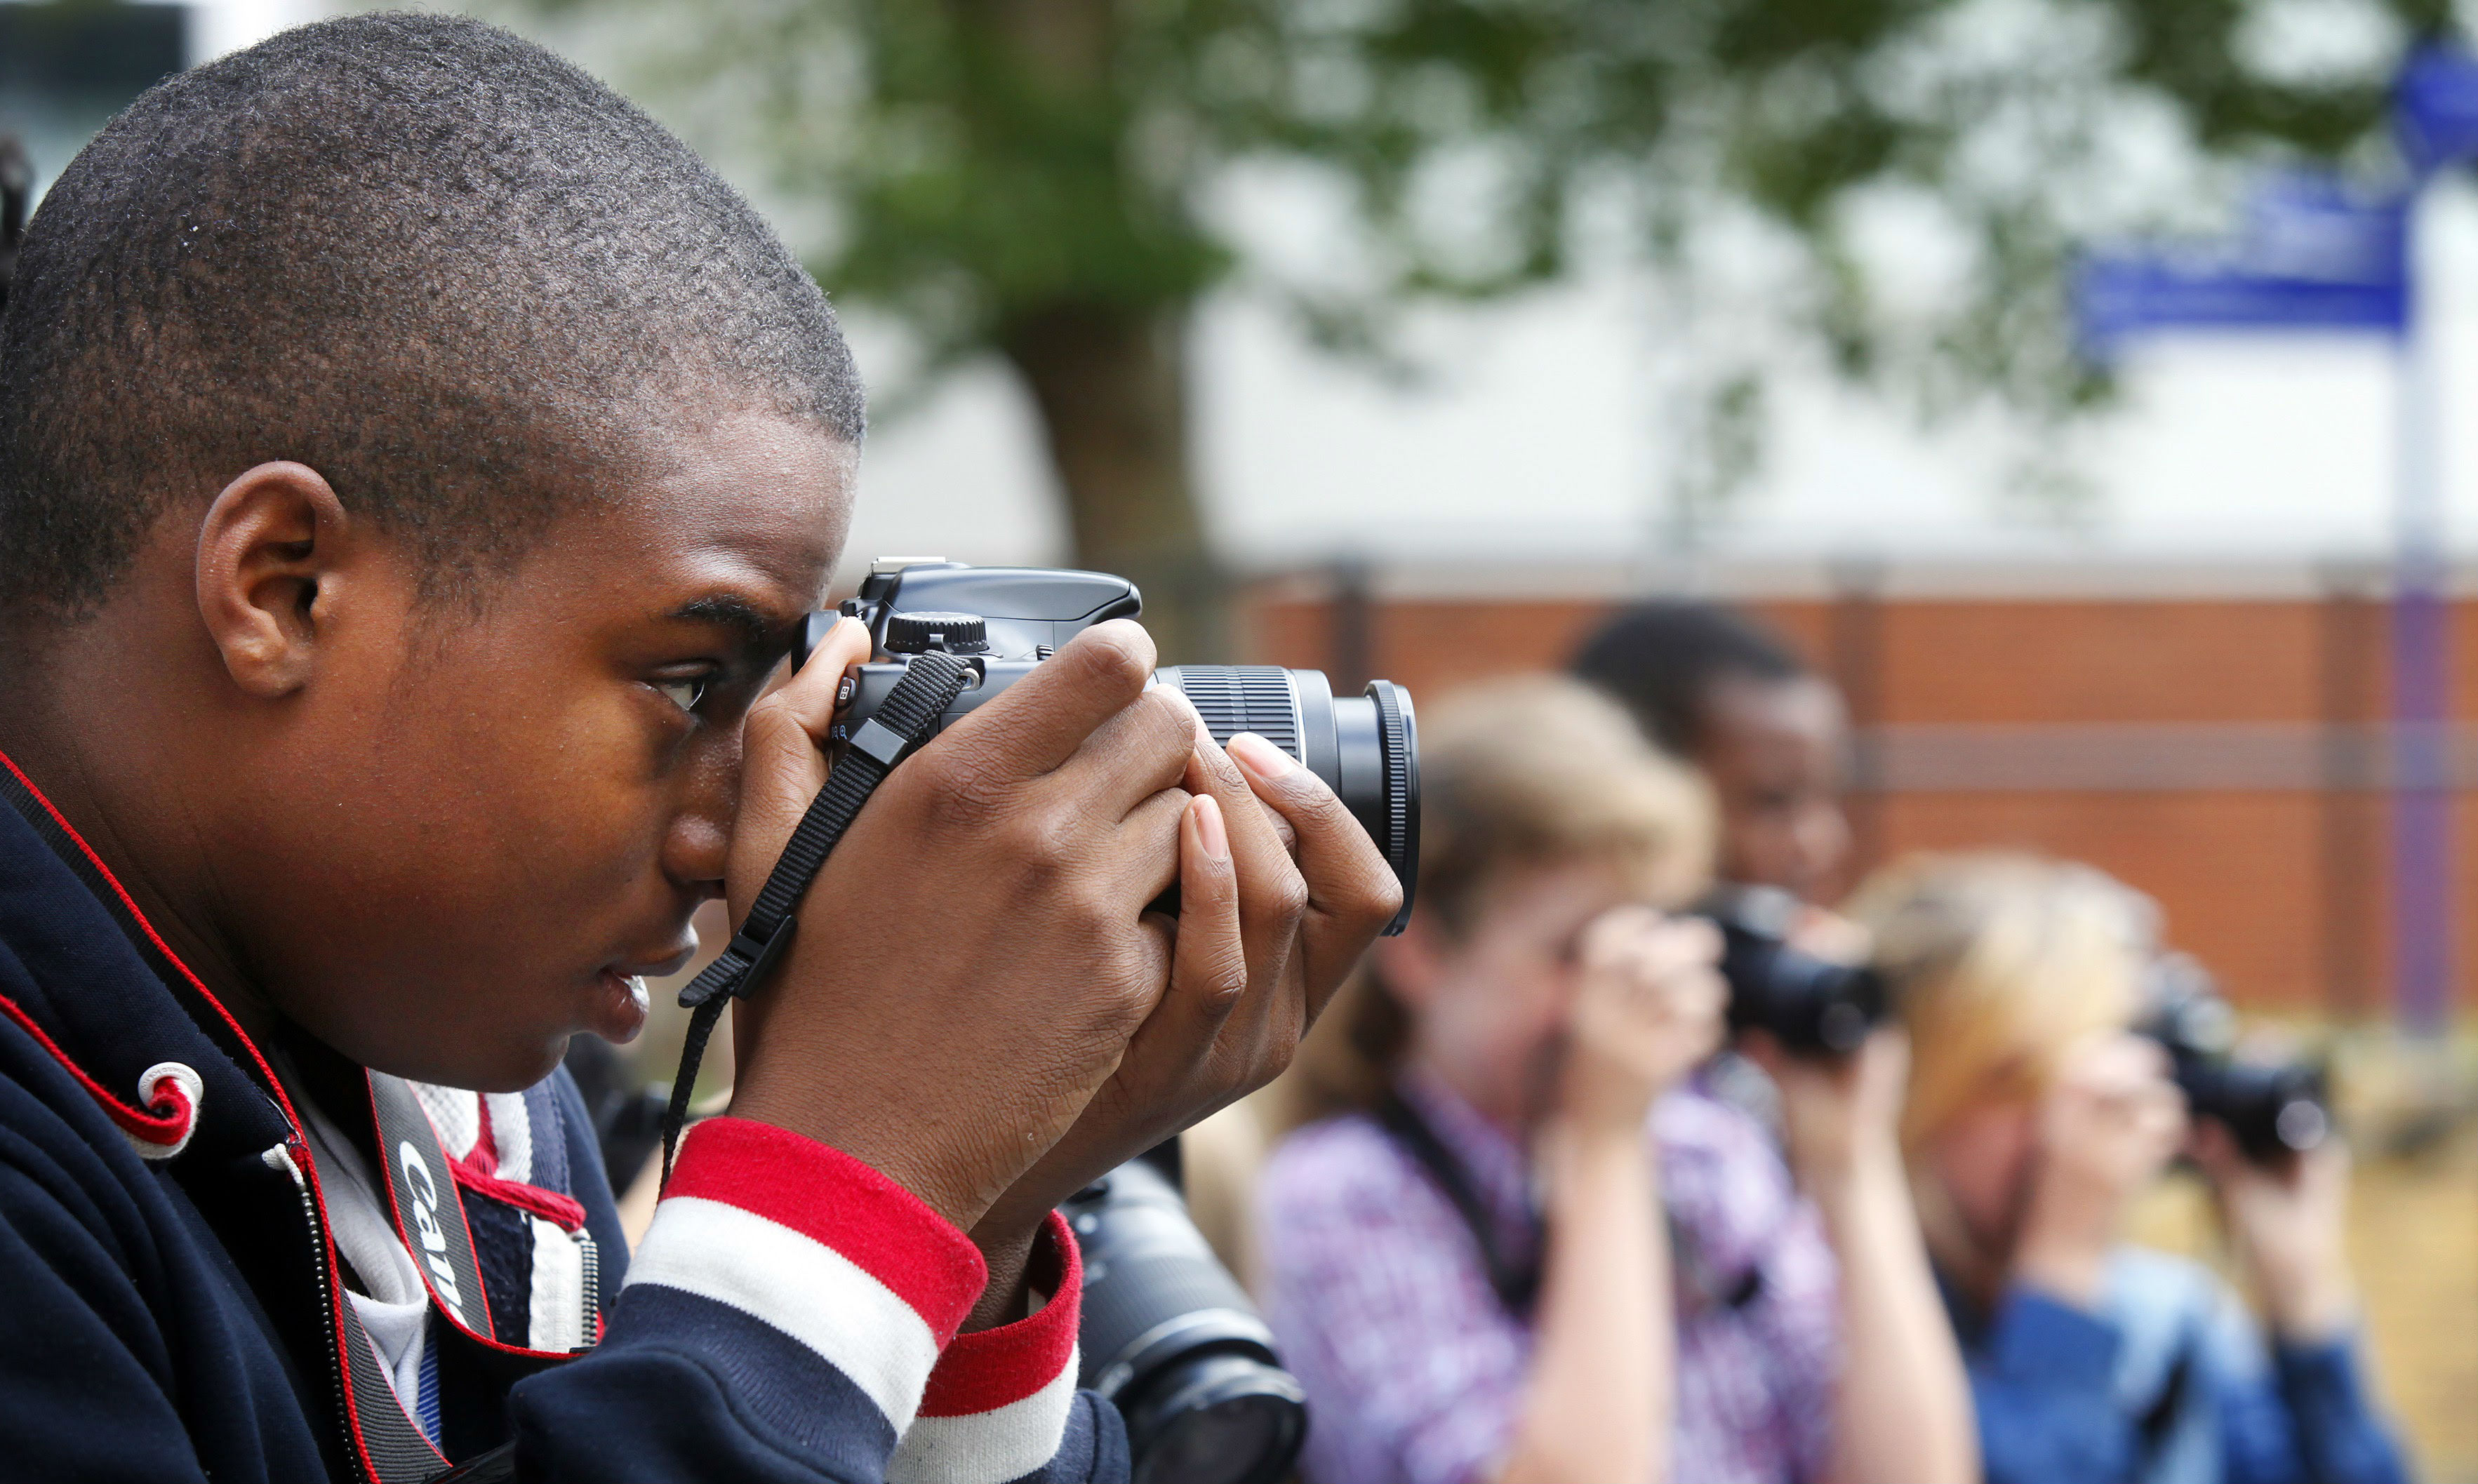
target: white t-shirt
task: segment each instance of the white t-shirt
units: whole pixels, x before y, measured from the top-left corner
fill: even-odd
[[[428,1294],[416,1262],[390,1216],[386,1199],[359,1148],[308,1099],[297,1099],[320,1175],[320,1185],[333,1240],[365,1292],[348,1286],[346,1293],[406,1410],[435,1442],[434,1406],[424,1406],[420,1379],[426,1351]]]

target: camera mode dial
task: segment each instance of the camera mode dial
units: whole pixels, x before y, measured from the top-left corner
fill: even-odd
[[[959,655],[986,653],[988,647],[985,621],[980,616],[948,612],[916,611],[896,613],[888,616],[883,640],[884,647],[890,653],[923,653],[936,651]]]

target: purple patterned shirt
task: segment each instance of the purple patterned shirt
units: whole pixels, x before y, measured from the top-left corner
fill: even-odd
[[[1529,1325],[1499,1303],[1469,1228],[1426,1170],[1372,1119],[1353,1115],[1307,1126],[1281,1144],[1262,1173],[1257,1205],[1265,1309],[1286,1363],[1305,1386],[1312,1411],[1302,1472],[1314,1484],[1468,1484],[1490,1471],[1509,1443],[1532,1345]],[[1678,1396],[1673,1477],[1682,1484],[1783,1484],[1819,1475],[1828,1445],[1837,1347],[1834,1265],[1813,1209],[1798,1197],[1770,1137],[1749,1115],[1699,1090],[1682,1090],[1656,1102],[1648,1125],[1657,1149],[1678,1270]],[[1410,1076],[1399,1091],[1465,1168],[1510,1257],[1537,1250],[1522,1150],[1460,1099],[1432,1081]]]

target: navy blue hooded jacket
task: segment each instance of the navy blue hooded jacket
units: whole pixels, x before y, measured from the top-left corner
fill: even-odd
[[[1125,1438],[1112,1407],[1075,1388],[1079,1273],[1074,1243],[1054,1219],[1040,1256],[1052,1299],[1028,1321],[958,1338],[987,1275],[967,1238],[893,1182],[835,1150],[770,1126],[719,1118],[693,1129],[645,1241],[631,1263],[581,1102],[564,1073],[528,1093],[488,1096],[371,1077],[372,1108],[319,1107],[373,1154],[394,1134],[379,1098],[417,1128],[389,1175],[393,1207],[432,1294],[422,1396],[402,1402],[344,1295],[311,1148],[290,1092],[218,1002],[164,945],[110,873],[6,758],[1,758],[0,992],[0,1480],[417,1482],[474,1459],[526,1480],[1099,1481],[1125,1476]]]

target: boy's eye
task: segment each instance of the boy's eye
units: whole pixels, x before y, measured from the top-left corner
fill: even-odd
[[[657,680],[652,682],[654,688],[672,700],[685,712],[695,712],[704,697],[709,682],[707,676]]]

